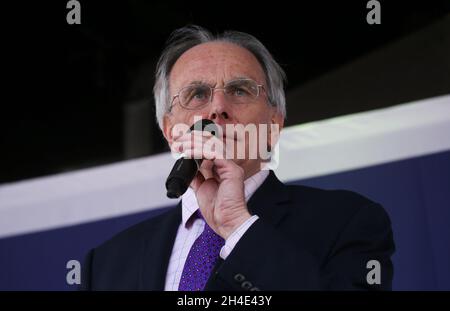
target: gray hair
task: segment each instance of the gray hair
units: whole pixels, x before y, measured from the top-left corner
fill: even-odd
[[[155,84],[153,89],[156,108],[156,118],[161,130],[164,115],[169,112],[170,99],[169,84],[169,75],[172,68],[176,61],[184,52],[197,45],[210,42],[227,42],[235,44],[248,50],[254,55],[261,65],[266,76],[268,102],[278,110],[285,119],[286,115],[286,103],[284,89],[284,85],[286,81],[286,77],[285,73],[266,48],[258,39],[251,35],[246,33],[234,31],[227,31],[222,34],[215,36],[207,30],[199,26],[191,25],[176,30],[172,33],[160,58],[157,64],[156,71]]]

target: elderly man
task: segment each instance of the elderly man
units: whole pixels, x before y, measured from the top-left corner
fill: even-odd
[[[250,156],[253,147],[245,133],[237,131],[230,135],[225,129],[229,125],[255,125],[259,147],[264,136],[268,136],[267,145],[269,153],[276,145],[276,135],[269,135],[272,129],[282,129],[286,112],[283,86],[285,78],[284,72],[264,46],[252,35],[230,31],[216,37],[199,26],[191,26],[174,31],[158,63],[154,89],[157,119],[165,137],[174,152],[183,153],[185,157],[203,159],[198,172],[177,207],[124,231],[90,252],[85,263],[82,284],[83,289],[102,290],[329,290],[391,289],[393,269],[390,257],[395,250],[389,218],[381,206],[355,193],[347,191],[329,191],[301,186],[288,186],[280,182],[272,171],[263,169],[263,155]],[[196,119],[210,119],[226,134],[218,138],[206,131],[176,131],[179,124],[192,125]],[[238,145],[244,145],[244,156],[238,157],[236,151],[224,152]],[[205,148],[205,144],[212,141],[225,148]]]

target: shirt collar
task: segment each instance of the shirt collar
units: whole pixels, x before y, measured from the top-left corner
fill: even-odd
[[[182,196],[182,221],[184,227],[187,223],[191,217],[197,210],[199,208],[197,200],[193,189],[190,186]],[[260,171],[248,178],[244,182],[244,192],[246,203],[254,193],[265,180],[269,174],[269,170],[260,170]]]

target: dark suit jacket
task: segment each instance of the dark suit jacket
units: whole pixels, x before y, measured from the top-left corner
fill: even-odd
[[[225,261],[220,259],[209,279],[205,290],[332,290],[391,289],[393,269],[390,257],[395,250],[389,217],[381,206],[356,193],[339,190],[324,190],[308,187],[282,184],[272,171],[248,202],[249,211],[261,217],[246,232]],[[181,203],[177,206],[160,215],[138,224],[122,232],[89,253],[83,267],[82,284],[81,289],[94,290],[163,290],[168,263],[181,219]],[[381,265],[381,284],[368,285],[366,277],[370,270],[366,266],[369,260],[378,260]]]

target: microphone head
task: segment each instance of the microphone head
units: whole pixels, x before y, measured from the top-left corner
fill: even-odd
[[[179,198],[187,189],[187,188],[183,182],[177,179],[168,179],[166,183],[167,195],[167,197],[172,199]]]

